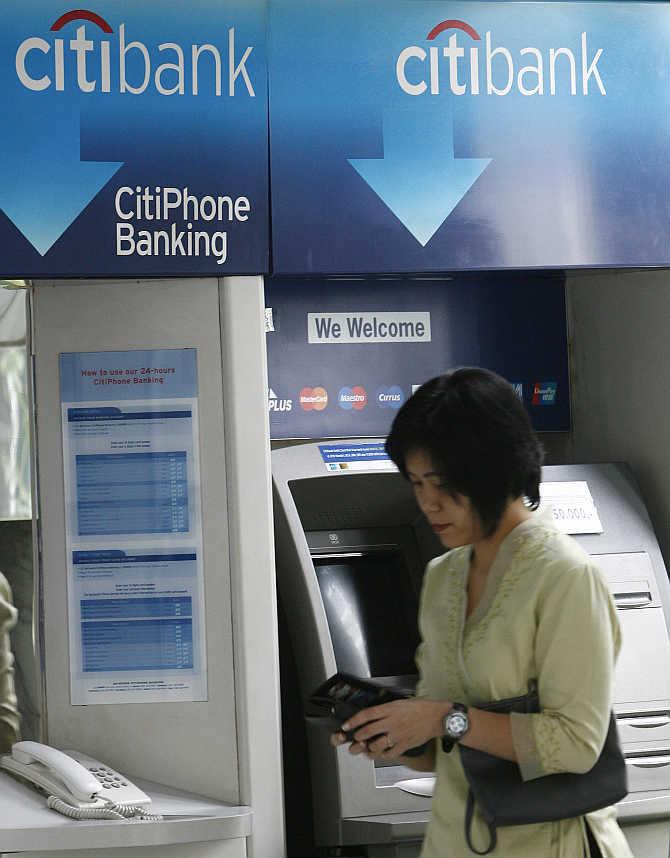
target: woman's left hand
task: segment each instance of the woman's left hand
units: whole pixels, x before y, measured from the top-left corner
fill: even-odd
[[[442,726],[444,715],[451,710],[451,702],[421,698],[412,698],[371,707],[360,711],[341,726],[344,731],[354,730],[354,738],[348,751],[353,754],[365,753],[370,759],[390,760],[401,756],[409,749],[417,747],[442,734]],[[336,733],[334,743],[341,744],[347,741],[343,733]]]

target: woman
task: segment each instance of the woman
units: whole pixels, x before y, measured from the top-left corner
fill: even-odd
[[[468,789],[458,752],[445,753],[442,737],[517,763],[524,781],[551,773],[588,771],[598,758],[609,726],[614,663],[621,643],[616,611],[603,576],[574,540],[555,529],[551,515],[538,513],[542,451],[521,401],[506,380],[484,369],[460,369],[425,383],[398,413],[386,443],[388,454],[412,485],[422,513],[449,552],[429,563],[423,585],[419,621],[422,642],[416,654],[420,677],[416,698],[367,709],[348,720],[343,729],[356,731],[348,751],[387,761],[397,758],[412,768],[436,772],[436,788],[421,858],[472,858],[464,833],[465,805]],[[633,858],[611,807],[582,817],[540,824],[500,827],[493,858]],[[537,714],[499,714],[478,709],[476,705],[521,695],[536,681],[542,710]],[[488,829],[476,815],[473,832],[474,846],[482,850],[488,842]],[[428,742],[430,750],[420,757],[403,757],[404,751]],[[336,733],[333,744],[345,743],[344,733]]]
[[[9,639],[9,632],[16,622],[17,613],[12,603],[10,586],[4,576],[0,572],[0,754],[8,752],[14,742],[19,740],[19,717],[14,686],[14,662]]]

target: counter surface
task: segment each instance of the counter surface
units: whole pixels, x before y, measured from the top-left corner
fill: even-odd
[[[4,773],[0,773],[0,853],[40,850],[58,851],[62,850],[149,846],[247,837],[251,832],[252,810],[245,806],[234,806],[151,782],[135,779],[138,786],[152,798],[151,812],[163,815],[164,820],[153,822],[102,820],[72,820],[47,808],[45,797],[29,786],[21,783]]]

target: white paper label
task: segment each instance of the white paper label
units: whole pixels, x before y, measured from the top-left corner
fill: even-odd
[[[550,508],[555,522],[559,529],[568,534],[588,534],[603,533],[603,528],[598,513],[587,483],[582,480],[572,482],[544,482],[540,484],[541,509]]]
[[[342,343],[431,342],[430,312],[369,312],[353,313],[307,313],[307,322],[308,342],[312,344],[317,343]]]

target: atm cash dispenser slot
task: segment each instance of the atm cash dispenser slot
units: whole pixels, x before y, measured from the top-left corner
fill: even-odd
[[[646,581],[635,581],[633,582],[623,582],[610,588],[617,608],[621,610],[650,607],[654,604],[651,589]]]

